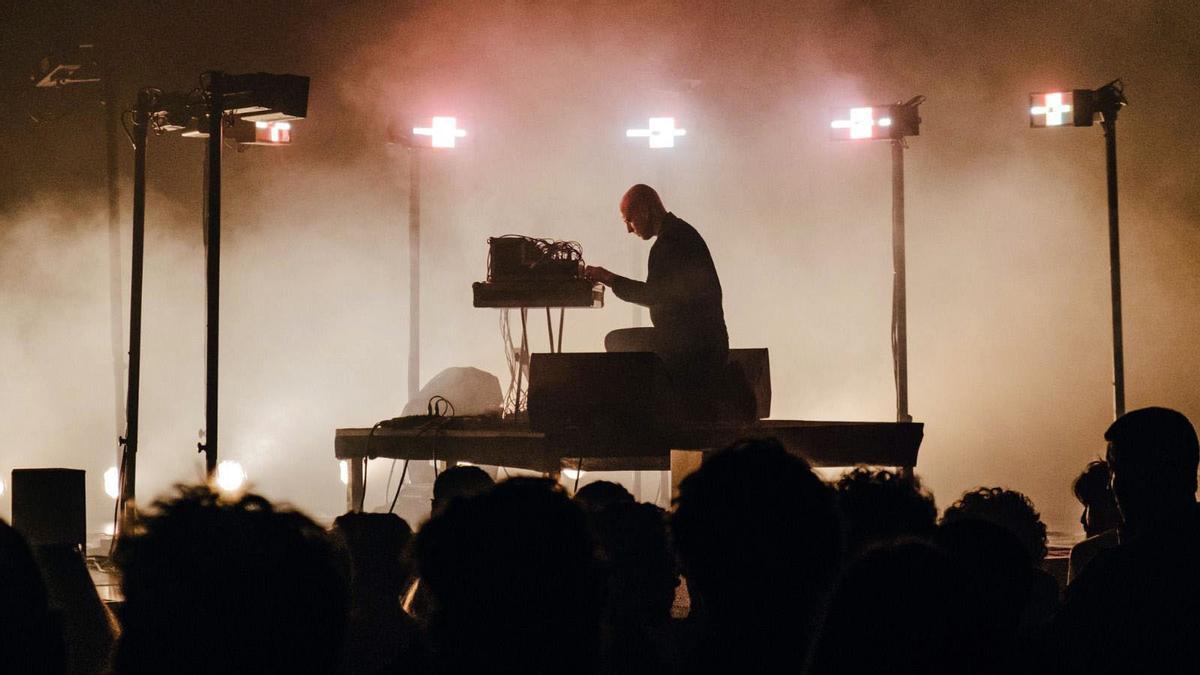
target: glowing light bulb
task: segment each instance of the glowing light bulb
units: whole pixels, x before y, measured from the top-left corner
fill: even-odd
[[[587,473],[585,471],[571,468],[564,468],[562,471],[562,475],[569,480],[574,481],[579,479]]]
[[[217,468],[214,482],[219,490],[226,493],[231,493],[239,491],[243,486],[246,480],[246,475],[241,465],[235,461],[228,460],[220,462]]]
[[[431,136],[431,146],[435,148],[454,148],[456,144],[456,139],[465,137],[467,133],[464,129],[457,128],[457,122],[455,117],[443,116],[434,116],[430,127],[413,127],[413,133],[417,135]]]
[[[831,129],[849,129],[849,135],[851,139],[868,139],[873,137],[873,129],[876,124],[873,113],[874,109],[869,107],[850,108],[848,119],[839,119],[831,122]],[[891,126],[891,118],[885,118],[888,124],[884,125],[880,119],[880,126]]]
[[[642,129],[628,129],[626,133],[627,137],[636,138],[643,137],[649,139],[649,148],[670,148],[675,146],[675,138],[686,135],[685,129],[675,127],[675,117],[653,117],[649,119],[648,128]]]
[[[1044,117],[1044,126],[1061,126],[1067,123],[1066,114],[1072,112],[1073,108],[1071,101],[1072,96],[1067,95],[1062,92],[1055,92],[1042,95],[1033,95],[1032,98],[1036,101],[1040,96],[1042,100],[1040,105],[1031,105],[1030,114],[1035,117]],[[1038,126],[1036,118],[1033,122],[1034,126]]]
[[[119,492],[119,472],[118,467],[114,466],[108,468],[103,475],[103,481],[105,493],[112,499],[117,499]]]

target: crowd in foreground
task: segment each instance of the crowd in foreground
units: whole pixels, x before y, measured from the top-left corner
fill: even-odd
[[[496,484],[478,467],[456,467],[439,475],[432,517],[415,532],[395,514],[345,514],[327,531],[303,514],[250,494],[231,500],[198,485],[158,502],[116,553],[124,600],[111,615],[97,602],[67,601],[44,552],[33,553],[13,529],[0,522],[0,645],[5,672],[226,673],[911,673],[1194,673],[1200,663],[1200,528],[1196,502],[1198,450],[1194,426],[1179,412],[1151,407],[1123,415],[1106,431],[1107,460],[1090,464],[1075,483],[1089,537],[1072,551],[1070,582],[1065,588],[1043,570],[1047,532],[1031,502],[1017,491],[985,487],[967,493],[941,513],[916,476],[859,467],[831,486],[773,440],[746,440],[712,455],[682,482],[670,512],[639,502],[613,482],[589,483],[571,498],[555,481],[515,477]],[[691,598],[686,618],[671,615],[680,588]]]

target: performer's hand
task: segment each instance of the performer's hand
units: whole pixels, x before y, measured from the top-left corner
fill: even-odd
[[[610,287],[615,275],[603,267],[593,266],[585,266],[584,273],[585,278],[592,281],[597,281]]]

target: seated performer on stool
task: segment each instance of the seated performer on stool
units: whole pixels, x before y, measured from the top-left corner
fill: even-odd
[[[643,282],[617,275],[602,267],[585,267],[585,277],[609,286],[619,299],[648,307],[653,328],[631,328],[612,331],[605,337],[606,351],[645,351],[658,353],[676,384],[686,389],[707,389],[721,376],[728,356],[728,336],[723,314],[721,285],[709,250],[701,235],[689,224],[666,210],[657,192],[647,185],[639,184],[630,188],[621,199],[620,210],[628,231],[646,240],[657,237],[649,253],[647,280]]]

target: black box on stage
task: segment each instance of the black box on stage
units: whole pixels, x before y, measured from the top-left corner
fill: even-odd
[[[652,434],[656,424],[672,417],[670,384],[661,360],[656,354],[648,352],[615,352],[609,353],[536,353],[531,356],[529,376],[528,409],[531,427],[536,431],[589,430],[601,435],[613,434]]]
[[[76,469],[44,468],[40,469],[13,469],[12,474],[12,509],[13,527],[23,535],[31,546],[62,544],[85,546],[86,539],[85,471]]]

